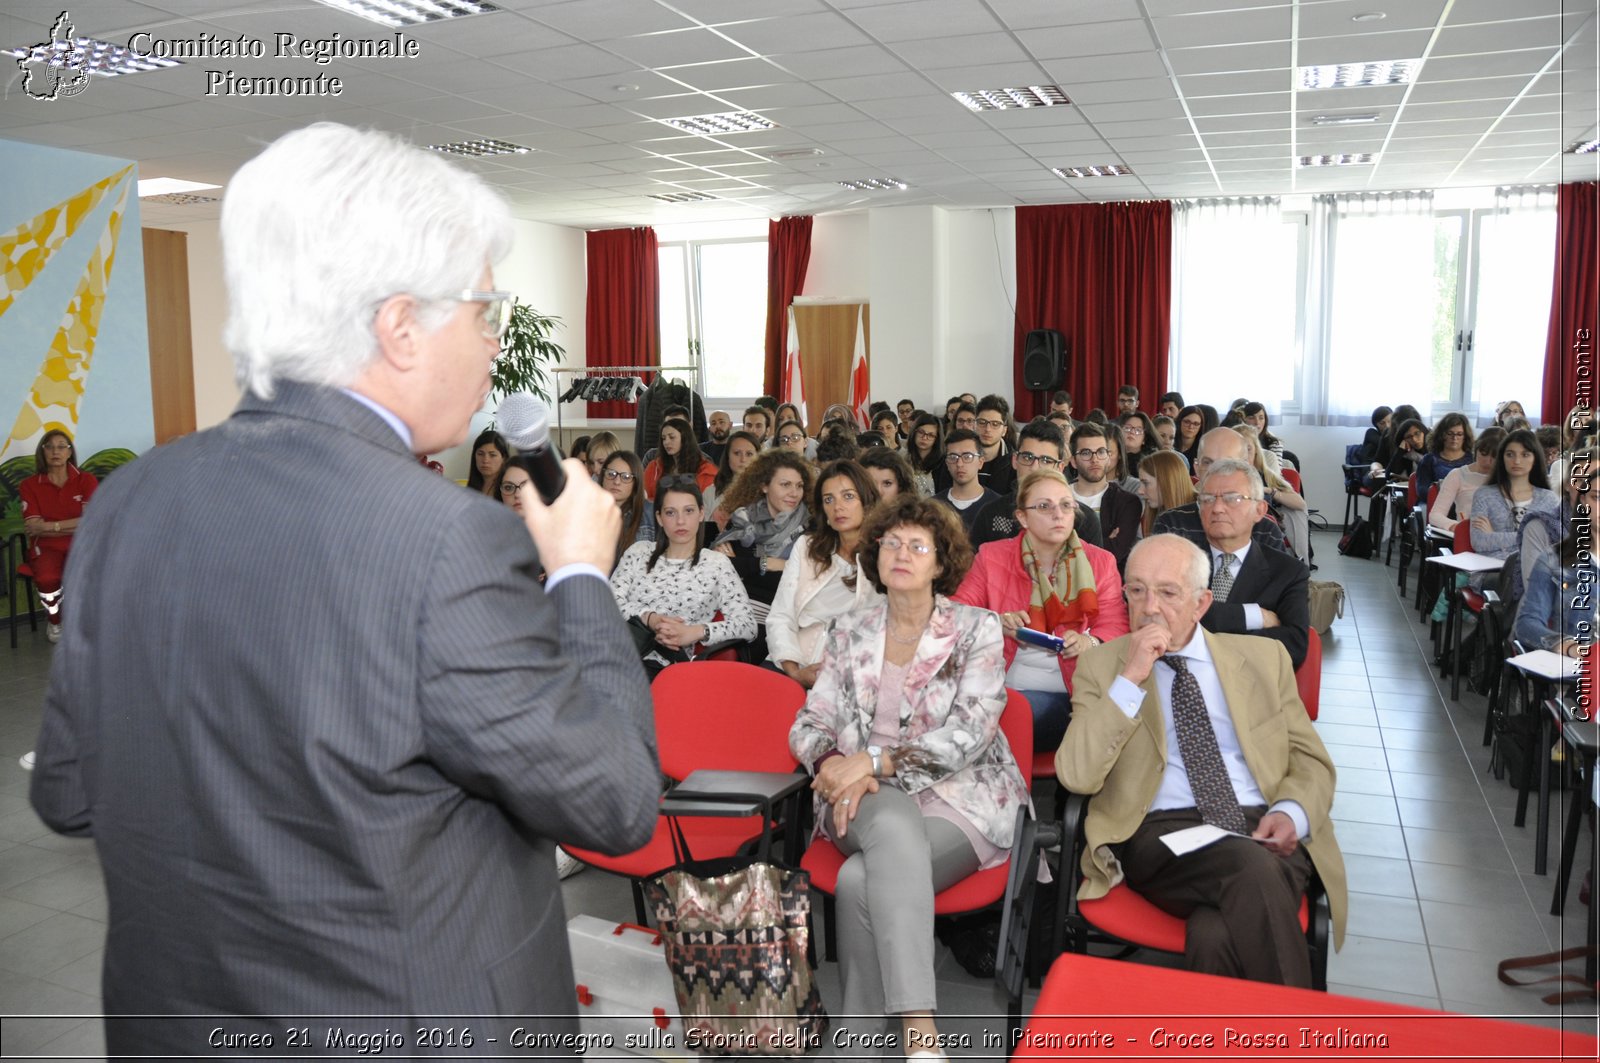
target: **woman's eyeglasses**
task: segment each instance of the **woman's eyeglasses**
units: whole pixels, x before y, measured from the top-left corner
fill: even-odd
[[[531,481],[527,480],[519,481],[504,480],[500,486],[500,493],[505,497],[511,497],[517,494],[521,488],[528,485]]]
[[[898,553],[903,547],[908,548],[916,555],[925,556],[934,551],[934,545],[921,540],[905,540],[892,536],[885,536],[878,539],[880,546],[891,553]]]
[[[630,471],[625,470],[607,469],[602,474],[603,478],[608,481],[626,484],[633,482],[635,475]]]
[[[1031,511],[1046,516],[1054,516],[1058,513],[1069,514],[1074,513],[1077,507],[1075,503],[1067,500],[1058,503],[1048,500],[1021,507],[1025,511]]]

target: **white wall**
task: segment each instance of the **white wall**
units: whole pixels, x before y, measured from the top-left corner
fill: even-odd
[[[950,395],[972,390],[976,394],[997,393],[1015,404],[1014,389],[1015,213],[1010,209],[946,211],[949,251],[942,297],[947,322],[944,348],[933,378],[936,387],[922,401],[937,404],[926,408],[942,413],[944,401]]]

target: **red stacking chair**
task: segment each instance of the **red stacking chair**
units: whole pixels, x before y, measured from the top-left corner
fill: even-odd
[[[785,675],[748,664],[710,661],[664,668],[651,685],[661,771],[676,782],[701,769],[791,773],[799,767],[788,750],[788,732],[806,696],[804,689]],[[632,879],[637,922],[647,922],[640,881],[676,863],[667,820],[662,818],[648,844],[618,857],[568,846],[567,852],[587,864]],[[731,857],[767,827],[761,817],[683,816],[678,819],[693,858],[701,860]]]
[[[1186,922],[1154,905],[1121,881],[1102,898],[1080,901],[1077,894],[1082,882],[1081,860],[1087,843],[1083,822],[1090,797],[1073,792],[1068,798],[1062,821],[1061,869],[1053,956],[1065,950],[1085,955],[1091,942],[1123,945],[1122,958],[1142,948],[1180,955],[1185,953]],[[1300,923],[1308,938],[1314,989],[1326,990],[1330,916],[1323,884],[1313,867],[1300,910]]]
[[[1279,470],[1282,477],[1297,494],[1304,496],[1301,475],[1297,470],[1285,466]]]
[[[1299,695],[1305,707],[1309,719],[1313,721],[1317,720],[1320,698],[1320,681],[1322,662],[1322,646],[1320,634],[1312,627],[1308,632],[1308,642],[1306,655],[1300,667],[1295,669],[1296,681]]]

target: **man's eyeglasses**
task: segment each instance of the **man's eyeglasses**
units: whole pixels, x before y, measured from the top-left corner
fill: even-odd
[[[909,548],[915,555],[926,556],[934,550],[934,545],[921,540],[905,540],[892,536],[883,536],[878,541],[880,546],[892,554],[897,553],[904,547]]]
[[[979,453],[968,451],[947,453],[945,459],[947,464],[953,467],[964,464],[971,464],[979,460]]]
[[[1092,450],[1087,448],[1081,449],[1075,452],[1075,456],[1079,461],[1100,460],[1104,460],[1109,457],[1110,453],[1109,449],[1102,447]]]
[[[1258,501],[1250,495],[1238,492],[1229,492],[1220,494],[1214,494],[1202,493],[1197,496],[1197,500],[1201,508],[1210,507],[1219,501],[1228,506],[1236,506],[1248,501]]]
[[[977,418],[975,423],[978,427],[987,428],[1004,428],[1006,424],[1005,420],[981,418]]]
[[[1028,452],[1019,452],[1015,455],[1019,464],[1030,467],[1037,464],[1047,468],[1054,468],[1061,465],[1061,460]]]
[[[511,322],[513,309],[513,298],[512,293],[501,291],[468,289],[460,292],[456,297],[459,301],[484,303],[484,308],[481,315],[480,330],[485,338],[499,339],[504,336]]]
[[[626,484],[633,482],[635,476],[633,472],[626,470],[607,469],[602,474],[604,480]]]
[[[1045,516],[1054,516],[1058,513],[1069,514],[1074,513],[1077,507],[1075,503],[1065,499],[1059,504],[1053,501],[1047,500],[1019,508]]]
[[[521,488],[528,485],[531,481],[526,480],[520,481],[516,481],[504,480],[500,486],[500,492],[502,496],[509,497],[515,496]]]

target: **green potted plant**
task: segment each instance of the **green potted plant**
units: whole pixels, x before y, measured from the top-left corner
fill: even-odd
[[[511,321],[502,339],[501,352],[491,367],[492,395],[497,399],[519,392],[531,392],[547,404],[552,400],[545,387],[550,379],[542,366],[557,363],[565,356],[564,348],[551,339],[554,330],[562,324],[558,317],[541,314],[519,299],[514,299]]]

